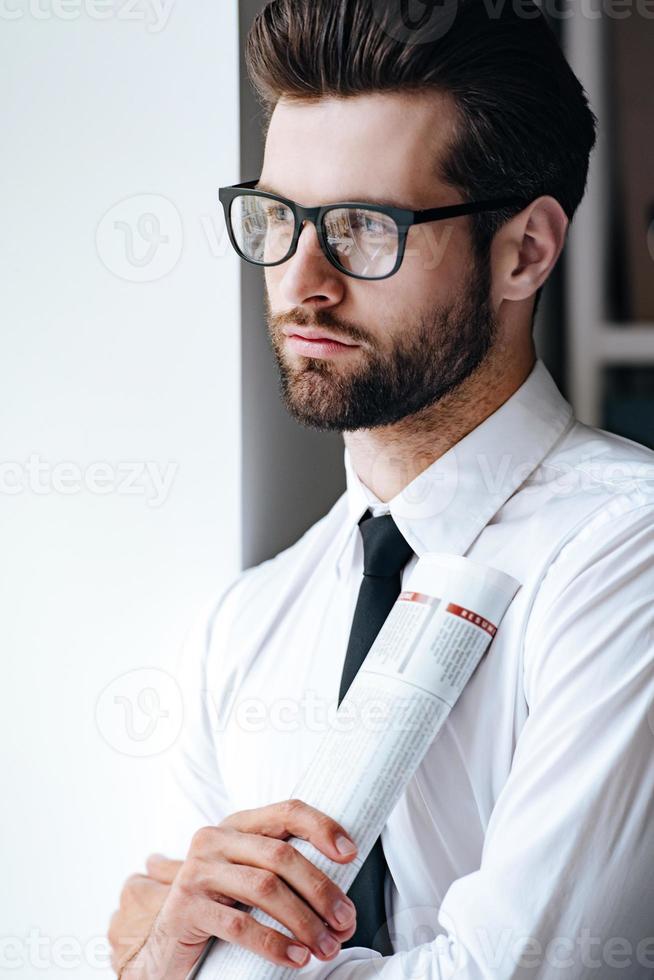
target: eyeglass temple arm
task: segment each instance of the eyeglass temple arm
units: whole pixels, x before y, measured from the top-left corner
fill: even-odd
[[[498,210],[505,207],[521,204],[526,206],[529,200],[518,197],[507,197],[498,199],[486,200],[475,202],[469,202],[414,212],[414,223],[418,224],[441,218],[452,217],[480,212],[488,210]]]

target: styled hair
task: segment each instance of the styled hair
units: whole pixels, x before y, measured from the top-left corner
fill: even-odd
[[[584,89],[572,70],[542,12],[532,0],[421,0],[427,16],[408,22],[407,0],[270,0],[255,18],[246,40],[246,68],[262,108],[266,132],[277,100],[305,103],[327,97],[346,98],[377,92],[437,92],[449,94],[455,109],[455,138],[445,149],[444,158],[434,161],[434,176],[459,190],[465,200],[520,195],[530,200],[545,194],[556,198],[571,221],[585,191],[591,150],[595,144],[597,119],[590,108]],[[473,244],[479,256],[487,256],[494,233],[522,207],[472,215]]]

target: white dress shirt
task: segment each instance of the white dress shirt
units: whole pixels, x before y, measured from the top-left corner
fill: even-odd
[[[384,895],[396,952],[387,957],[361,947],[344,949],[328,964],[313,959],[297,975],[331,980],[552,977],[567,979],[654,976],[654,453],[640,444],[579,423],[540,359],[520,388],[496,411],[384,505],[358,479],[345,449],[347,491],[291,548],[239,574],[191,636],[182,663],[187,716],[174,758],[175,786],[162,847],[183,857],[193,831],[232,812],[290,798],[336,709],[342,667],[362,573],[362,543],[357,523],[369,504],[375,513],[390,512],[414,551],[402,580],[425,551],[464,555],[513,575],[522,584],[488,651],[385,826],[382,839],[389,870]]]

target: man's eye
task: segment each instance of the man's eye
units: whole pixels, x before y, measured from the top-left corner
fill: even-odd
[[[278,224],[288,222],[290,217],[290,213],[287,208],[280,206],[272,206],[266,209],[266,215],[269,222]]]
[[[351,228],[355,233],[363,235],[370,238],[383,238],[387,233],[388,229],[385,221],[369,214],[356,214],[351,217]]]

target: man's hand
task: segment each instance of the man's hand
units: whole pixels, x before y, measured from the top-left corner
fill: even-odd
[[[149,935],[151,927],[169,892],[171,884],[182,865],[182,861],[168,859],[161,855],[151,855],[146,862],[147,874],[133,874],[127,879],[121,893],[119,908],[111,918],[108,935],[111,946],[111,964],[117,975],[123,963],[127,960],[134,950],[140,948]]]
[[[307,840],[336,863],[348,863],[356,854],[356,847],[341,826],[325,814],[299,800],[289,800],[264,807],[236,812],[217,826],[204,827],[194,834],[188,855],[176,875],[143,948],[129,961],[121,976],[127,980],[183,980],[199,958],[211,935],[242,946],[279,965],[298,968],[308,963],[311,953],[324,962],[332,959],[340,950],[341,942],[352,937],[356,926],[356,907],[331,880],[287,841],[292,835]],[[261,909],[288,928],[294,939],[256,922],[248,912],[236,907],[238,902]]]

